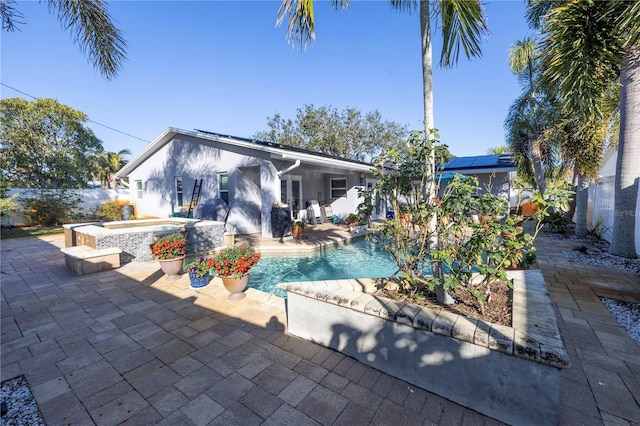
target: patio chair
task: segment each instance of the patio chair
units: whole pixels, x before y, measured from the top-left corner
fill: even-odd
[[[307,218],[309,222],[313,224],[324,223],[324,221],[321,209],[317,200],[309,200],[309,206],[307,210]]]

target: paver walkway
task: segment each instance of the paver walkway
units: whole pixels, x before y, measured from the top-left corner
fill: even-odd
[[[67,271],[60,249],[64,243],[60,235],[37,239],[2,240],[1,286],[2,292],[1,377],[3,381],[24,373],[48,425],[101,425],[134,424],[199,425],[304,424],[488,425],[500,423],[359,363],[339,353],[287,335],[284,301],[249,288],[243,302],[227,302],[227,293],[216,280],[200,291],[190,291],[187,277],[168,283],[156,263],[130,263],[119,269],[76,278]],[[574,366],[562,373],[560,424],[640,424],[640,345],[628,337],[598,300],[598,295],[640,301],[640,278],[636,275],[621,274],[566,262],[559,251],[565,246],[571,249],[573,243],[542,238],[538,250],[552,299],[557,305],[561,328]]]

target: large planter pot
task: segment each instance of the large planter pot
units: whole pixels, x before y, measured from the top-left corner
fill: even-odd
[[[209,282],[211,278],[212,277],[208,274],[203,277],[199,277],[195,274],[190,273],[189,275],[190,283],[190,287],[193,289],[197,289],[205,287]]]
[[[302,226],[292,226],[292,236],[297,239],[299,239],[303,237],[304,229]]]
[[[240,300],[246,297],[246,295],[244,292],[248,284],[249,274],[247,274],[239,278],[227,277],[220,277],[226,289],[231,293],[228,298],[228,300]]]
[[[287,333],[339,351],[365,364],[508,424],[527,425],[557,425],[560,396],[560,370],[571,365],[557,323],[555,313],[540,270],[507,272],[514,283],[513,300],[513,323],[512,327],[488,323],[445,311],[440,311],[369,294],[376,290],[376,281],[365,279],[279,284],[278,288],[288,291],[287,312]]]
[[[159,259],[161,270],[167,275],[166,280],[171,281],[176,280],[180,278],[180,273],[183,269],[183,264],[185,256],[180,257],[172,259]]]

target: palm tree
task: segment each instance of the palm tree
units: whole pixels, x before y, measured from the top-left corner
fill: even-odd
[[[480,41],[488,32],[481,0],[441,0],[437,1],[421,0],[390,0],[391,8],[412,13],[418,8],[420,22],[423,83],[424,117],[424,137],[431,139],[432,131],[435,131],[433,107],[432,60],[431,24],[431,5],[434,9],[433,15],[440,17],[440,28],[443,40],[443,45],[440,58],[440,65],[446,68],[456,65],[461,49],[468,58],[481,56]],[[297,44],[304,48],[315,39],[313,0],[283,0],[276,23],[278,26],[288,17],[288,39],[294,46]],[[436,194],[435,175],[435,150],[431,148],[427,174],[427,199],[434,199]],[[453,303],[452,299],[445,294],[442,286],[438,286],[438,301],[442,303]],[[348,9],[348,0],[332,0],[333,8]],[[440,275],[441,283],[445,278],[434,269],[434,275]],[[435,216],[432,221],[432,228],[435,229]]]
[[[504,145],[494,146],[496,147],[491,147],[486,151],[488,155],[496,155],[509,154],[510,152],[510,148],[508,145],[502,144]]]
[[[425,138],[430,134],[430,129],[434,129],[432,67],[431,16],[440,17],[439,26],[443,41],[440,62],[441,67],[449,68],[457,63],[461,49],[468,58],[481,56],[480,41],[489,34],[481,0],[390,0],[390,4],[393,9],[413,13],[418,9],[420,22],[423,81],[424,123]],[[315,40],[314,19],[314,0],[283,0],[275,24],[279,26],[286,18],[288,22],[288,40],[294,46],[305,48]],[[332,0],[332,6],[336,9],[346,10],[349,5],[348,0]],[[435,159],[433,149],[431,155],[431,181],[435,175]],[[431,185],[431,196],[435,195],[435,185]]]
[[[549,125],[548,112],[552,109],[550,99],[541,84],[536,48],[536,40],[532,37],[528,37],[523,40],[517,41],[510,50],[509,63],[512,71],[518,78],[523,92],[514,102],[510,108],[504,124],[507,131],[507,142],[516,159],[522,174],[526,176],[531,175],[530,170],[533,170],[533,179],[540,193],[544,195],[546,184],[543,169],[543,151],[548,150],[549,146],[543,136],[545,127]]]
[[[99,166],[99,175],[101,182],[101,186],[103,189],[116,188],[115,173],[123,167],[129,161],[124,158],[125,155],[131,155],[130,150],[124,149],[117,152],[103,152],[98,161]]]
[[[638,182],[640,175],[636,162],[640,155],[640,97],[640,7],[637,2],[627,2],[619,0],[604,2],[582,0],[548,2],[541,0],[529,0],[528,17],[532,25],[542,29],[545,61],[544,77],[557,86],[565,110],[570,112],[582,123],[589,123],[602,118],[605,114],[602,106],[612,83],[620,83],[620,127],[616,173],[613,235],[609,251],[613,254],[633,258],[637,257],[634,231],[636,226]]]
[[[116,76],[119,69],[126,59],[126,43],[121,32],[113,23],[111,17],[103,0],[48,0],[49,13],[57,13],[57,17],[65,29],[72,31],[74,42],[79,44],[81,51],[88,54],[90,60],[103,77],[109,80]],[[17,29],[16,24],[22,24],[23,15],[16,9],[14,0],[0,0],[0,18],[2,22],[2,30],[11,31]]]

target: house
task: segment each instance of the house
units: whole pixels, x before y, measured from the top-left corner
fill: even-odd
[[[515,207],[517,203],[517,195],[513,188],[513,182],[516,178],[517,172],[517,167],[509,154],[503,154],[499,155],[488,155],[461,157],[452,158],[444,166],[440,174],[443,178],[443,184],[447,176],[456,173],[463,175],[477,177],[480,188],[486,191],[490,191],[495,194],[504,196],[510,200],[510,206]]]
[[[291,219],[305,219],[308,205],[312,200],[331,207],[332,213],[343,219],[356,210],[361,201],[357,192],[358,188],[375,186],[371,164],[349,160],[293,147],[199,130],[191,131],[169,128],[116,173],[116,178],[129,177],[131,199],[137,217],[166,217],[183,213],[195,196],[203,203],[222,200],[229,206],[225,230],[240,234],[261,233],[264,238],[272,238],[272,208],[276,205],[289,207]]]

